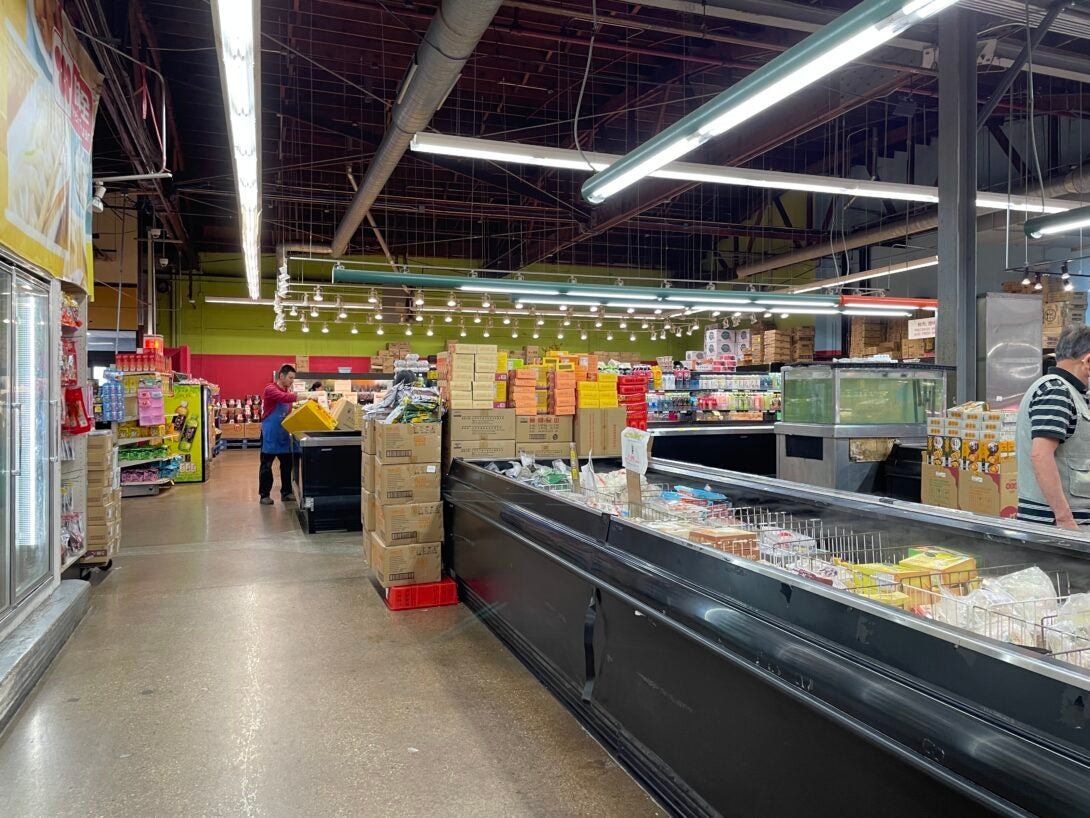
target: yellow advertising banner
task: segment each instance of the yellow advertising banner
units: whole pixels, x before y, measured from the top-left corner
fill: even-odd
[[[0,0],[3,24],[0,33],[0,166],[0,243],[16,255],[58,277],[92,292],[93,279],[91,234],[92,164],[92,140],[102,77],[78,40],[57,0]]]

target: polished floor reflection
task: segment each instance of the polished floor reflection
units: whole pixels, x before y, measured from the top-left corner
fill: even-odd
[[[464,607],[390,614],[373,591],[360,557],[360,534],[303,535],[290,509],[257,505],[257,453],[231,450],[218,458],[209,484],[173,488],[159,497],[124,500],[124,547],[111,574],[96,576],[91,610],[0,740],[0,816],[38,816],[402,816],[432,815],[500,816],[661,815],[643,792]]]

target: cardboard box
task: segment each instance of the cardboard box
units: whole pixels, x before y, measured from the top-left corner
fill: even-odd
[[[357,403],[341,397],[333,403],[330,412],[334,419],[337,430],[355,431],[360,429],[363,421],[362,407]]]
[[[951,509],[959,508],[958,468],[927,464],[926,459],[922,465],[921,480],[921,503]]]
[[[573,420],[571,416],[541,415],[533,417],[517,417],[515,436],[516,442],[525,443],[565,442],[573,440]]]
[[[999,463],[995,473],[967,472],[963,471],[959,474],[958,485],[958,498],[959,506],[962,510],[987,516],[1009,518],[1014,518],[1017,513],[1018,499],[1017,476],[1017,459],[1007,459]]]
[[[446,422],[448,438],[453,441],[473,441],[491,438],[506,440],[514,439],[516,431],[516,418],[514,410],[481,409],[483,410],[452,410],[447,417]]]
[[[375,455],[362,454],[361,457],[361,488],[365,491],[374,493],[375,489],[376,469],[376,463],[377,459]]]
[[[444,451],[444,469],[448,468],[453,459],[460,458],[467,460],[495,460],[514,459],[516,455],[516,443],[513,439],[507,440],[487,439],[465,440],[449,441]]]
[[[571,448],[573,444],[569,439],[562,441],[536,442],[516,442],[516,456],[522,453],[532,454],[537,460],[551,460],[557,458],[561,458],[567,461],[570,456]]]
[[[441,502],[392,505],[379,502],[376,494],[376,522],[375,531],[387,544],[398,544],[412,542],[437,542],[443,540],[443,514]]]
[[[376,444],[377,444],[375,427],[377,423],[373,420],[365,420],[362,424],[362,451],[364,455],[373,455],[377,453]]]
[[[386,505],[392,505],[414,503],[435,503],[440,501],[441,483],[441,471],[438,463],[420,464],[387,464],[378,459],[375,466],[375,497],[377,502]]]
[[[363,491],[361,494],[361,520],[364,532],[371,532],[375,530],[376,522],[377,506],[374,493],[369,491]]]
[[[371,533],[371,566],[379,583],[386,588],[424,583],[437,582],[441,579],[441,545],[439,541],[425,543],[395,544],[386,543],[377,533]]]
[[[603,457],[615,457],[620,455],[620,436],[627,423],[627,414],[624,408],[581,409],[575,414],[574,437],[578,456],[583,457],[591,455]]]
[[[394,424],[376,423],[375,428],[376,454],[384,464],[407,463],[440,463],[442,452],[441,439],[442,423],[435,423],[408,423]]]

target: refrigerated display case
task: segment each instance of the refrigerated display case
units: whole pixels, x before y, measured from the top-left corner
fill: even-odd
[[[59,555],[60,520],[58,502],[60,491],[59,449],[60,431],[60,341],[59,284],[31,274],[0,257],[0,408],[0,508],[5,510],[0,526],[0,636],[18,615],[20,606],[51,582]]]
[[[1064,610],[1082,611],[1090,581],[1090,544],[1083,535],[1008,520],[992,521],[971,514],[654,459],[640,506],[591,507],[583,495],[537,489],[476,465],[456,460],[443,486],[450,519],[445,555],[464,600],[612,753],[675,814],[727,814],[875,816],[1090,815],[1090,636],[1082,613],[1060,624]],[[899,577],[900,593],[857,580],[874,566],[912,559],[927,545],[972,556],[938,584]],[[697,505],[698,523],[655,499],[655,490],[682,484],[723,494],[717,519]],[[686,522],[695,525],[732,527],[753,536],[749,559],[684,538]],[[1037,569],[1048,578],[1051,600],[1035,595],[1001,599],[996,582]]]

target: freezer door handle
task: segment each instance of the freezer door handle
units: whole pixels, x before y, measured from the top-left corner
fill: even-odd
[[[49,421],[50,451],[49,462],[54,463],[58,462],[60,458],[59,453],[59,439],[60,435],[59,424],[59,414],[58,410],[59,404],[59,399],[53,399],[49,401]]]
[[[14,455],[14,464],[10,472],[12,476],[22,476],[22,453],[23,451],[21,429],[21,421],[22,403],[11,403],[15,448]]]

